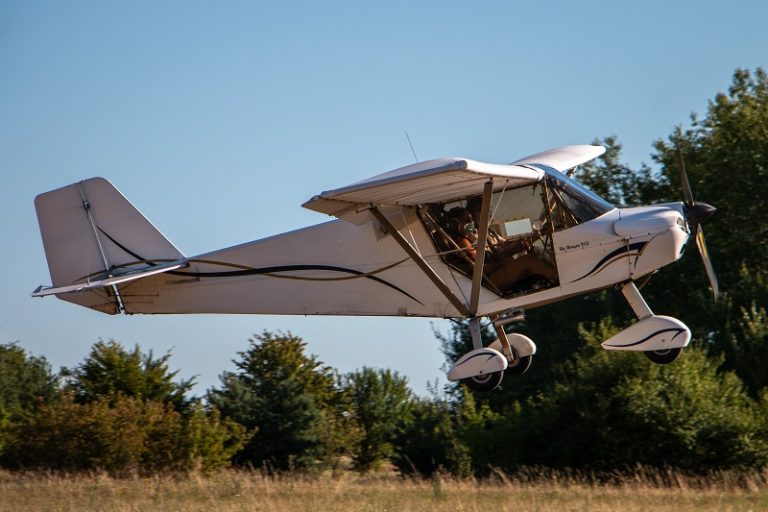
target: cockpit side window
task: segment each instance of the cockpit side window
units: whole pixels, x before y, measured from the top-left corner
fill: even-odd
[[[543,181],[530,186],[498,190],[491,195],[491,217],[484,256],[483,285],[505,297],[541,290],[557,285],[558,281],[552,245],[553,224],[550,220],[550,209]],[[420,209],[421,217],[427,228],[443,261],[451,267],[471,277],[477,260],[478,233],[482,196],[471,196],[458,201],[428,204]]]

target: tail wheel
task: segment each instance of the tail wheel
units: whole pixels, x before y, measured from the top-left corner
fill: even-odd
[[[504,375],[504,371],[500,371],[479,376],[467,378],[460,381],[473,391],[478,392],[488,392],[498,387],[503,379]]]
[[[644,352],[645,356],[651,361],[657,364],[663,365],[668,364],[676,360],[682,352],[682,348],[672,348],[663,350],[649,351]]]

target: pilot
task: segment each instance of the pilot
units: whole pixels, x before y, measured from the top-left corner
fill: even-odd
[[[471,215],[476,227],[480,225],[480,219],[482,207],[482,196],[476,196],[471,198],[467,202],[467,209]],[[504,241],[504,237],[499,234],[489,225],[487,241],[488,246],[491,247],[498,245]]]
[[[445,214],[445,225],[446,231],[451,237],[458,247],[470,259],[474,262],[476,255],[475,245],[477,241],[477,234],[472,216],[466,208],[460,207],[454,207]]]

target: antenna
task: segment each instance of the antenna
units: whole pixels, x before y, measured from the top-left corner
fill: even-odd
[[[416,163],[420,162],[419,161],[408,133],[406,129],[405,133],[411,149]]]

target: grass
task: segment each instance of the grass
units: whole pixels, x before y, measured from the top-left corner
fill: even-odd
[[[52,474],[0,472],[0,512],[13,511],[113,511],[117,512],[140,511],[262,511],[266,512],[387,511],[574,511],[759,511],[768,510],[768,472],[745,475],[719,473],[703,478],[686,477],[672,472],[647,471],[642,469],[627,477],[615,478],[609,483],[597,483],[587,475],[535,470],[508,476],[499,473],[484,481],[455,480],[445,477],[422,480],[402,479],[395,476],[362,476],[346,473],[337,478],[296,476],[271,478],[257,472],[227,471],[210,476],[196,475],[124,478],[118,479],[101,474],[64,476]]]

